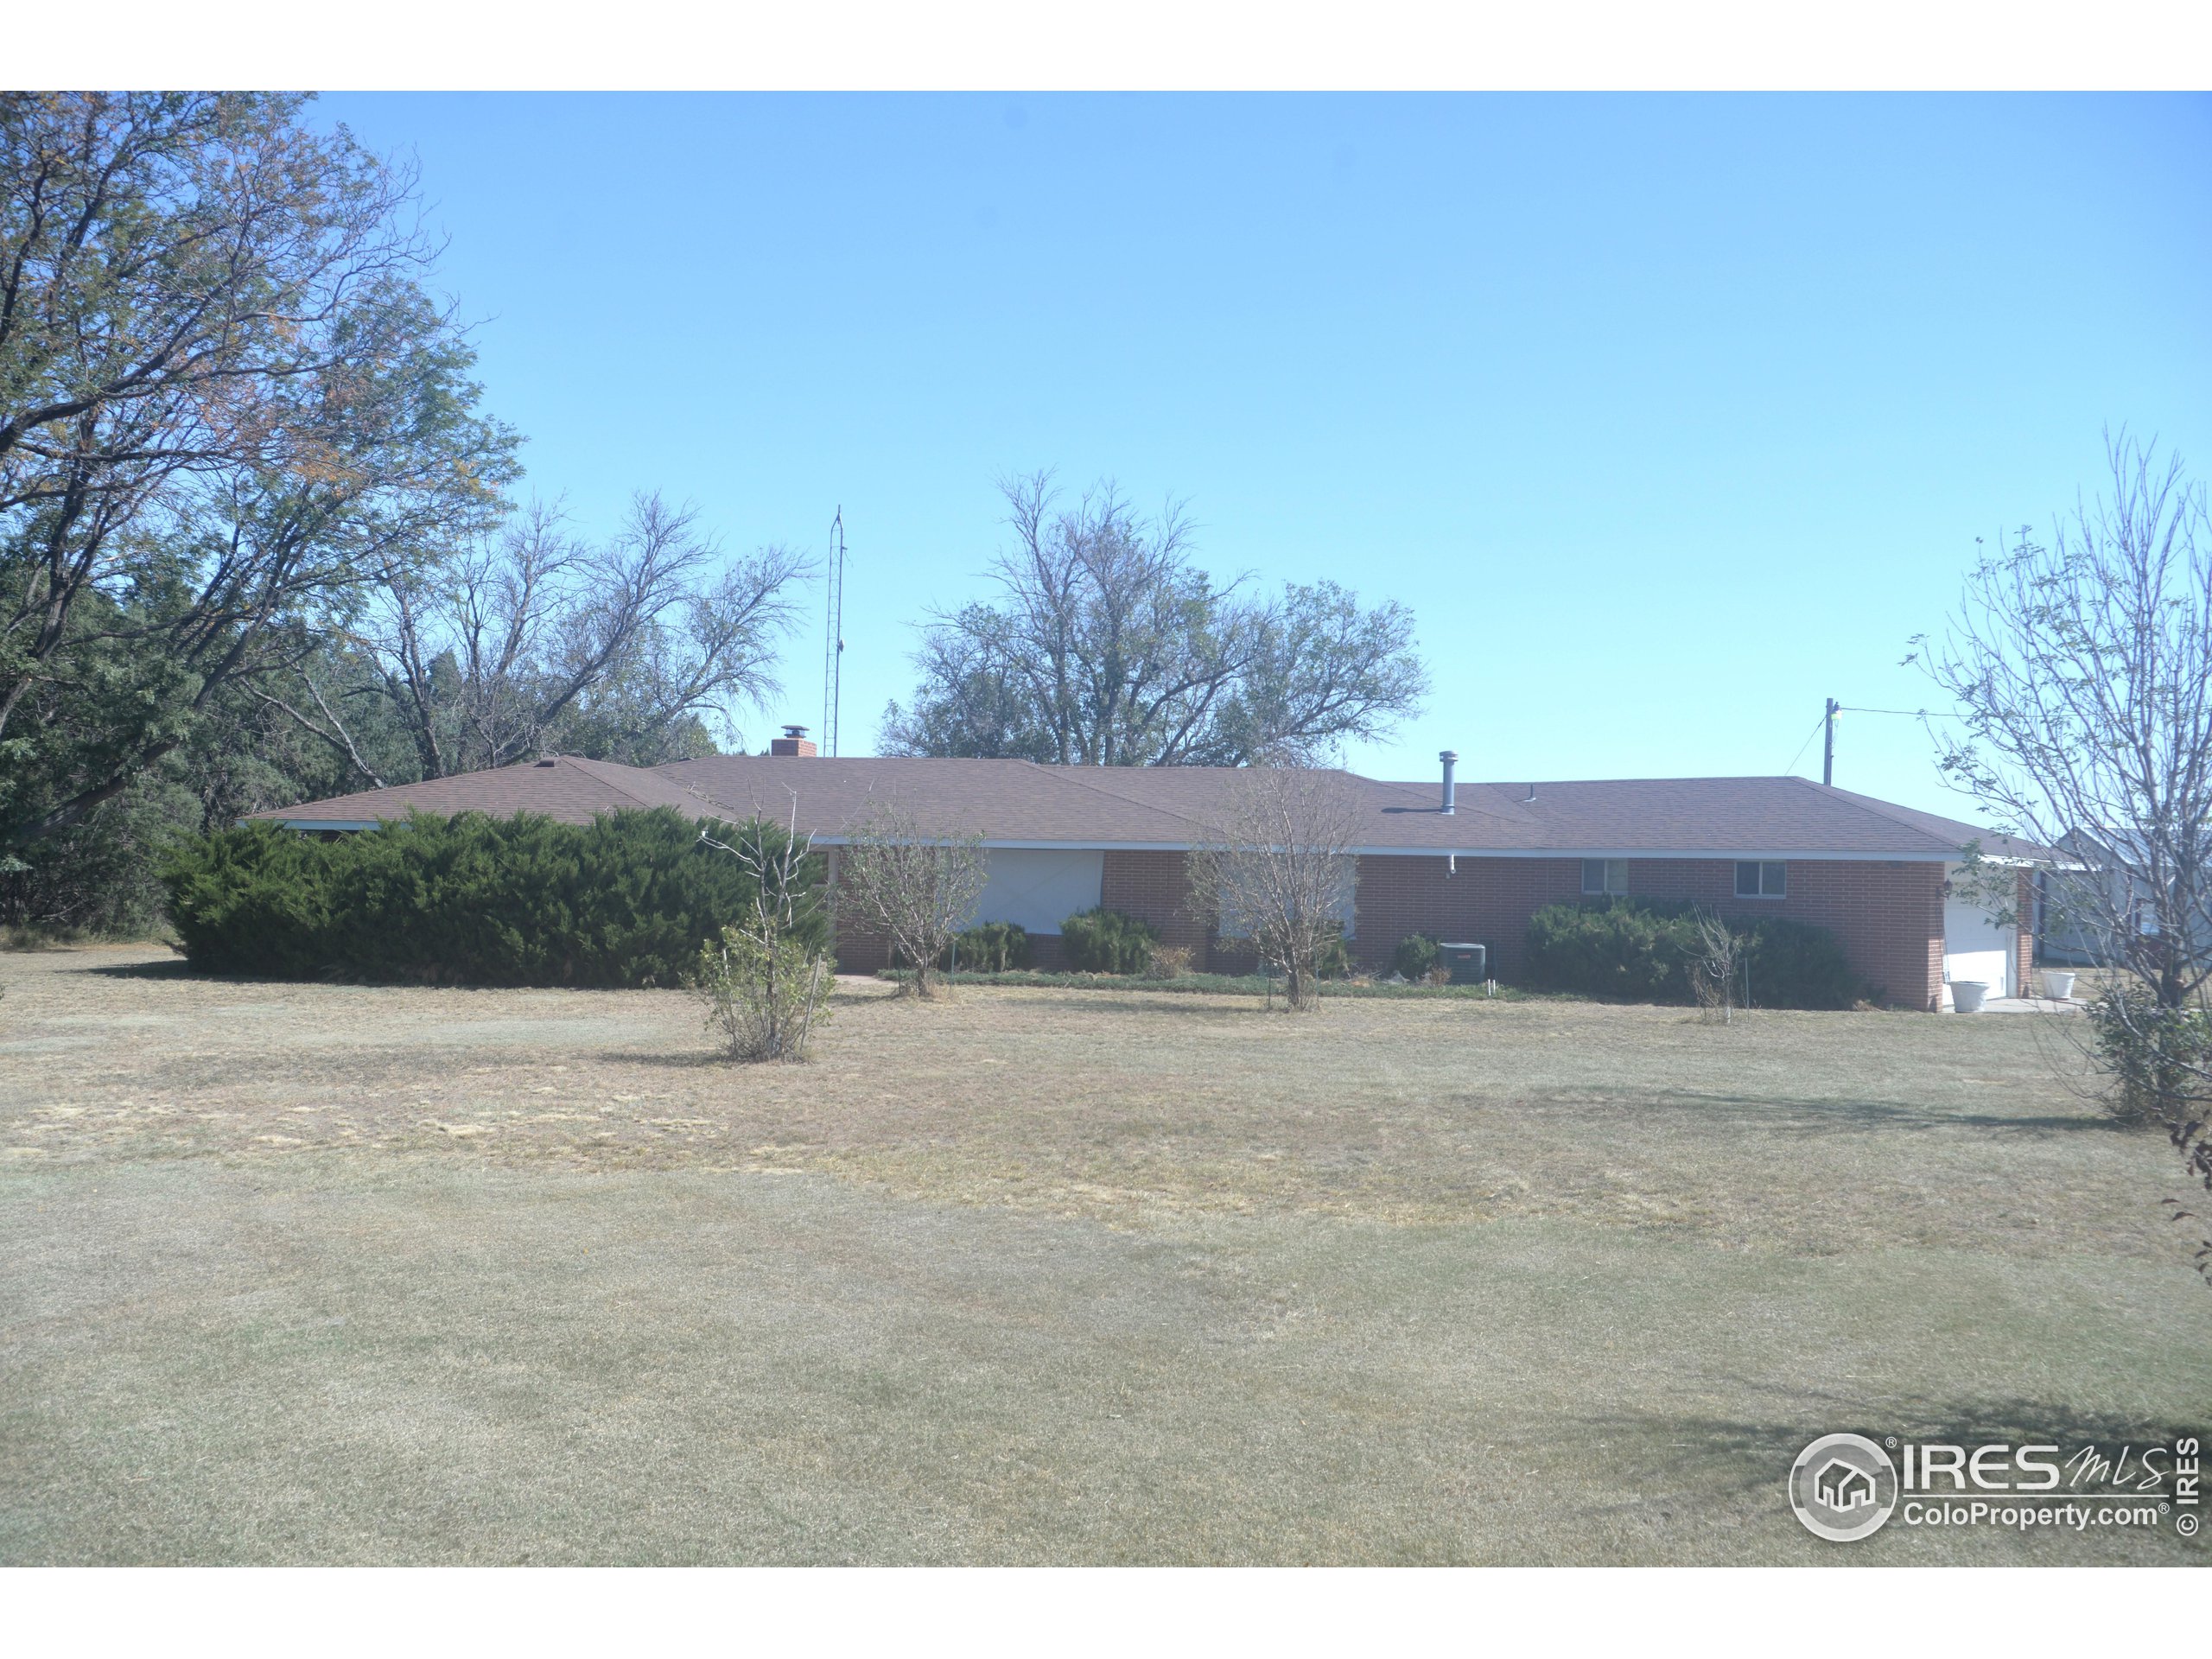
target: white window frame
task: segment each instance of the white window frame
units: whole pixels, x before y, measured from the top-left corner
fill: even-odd
[[[1584,896],[1626,896],[1629,860],[1624,859],[1586,859],[1581,860],[1581,891]],[[1599,885],[1594,887],[1591,885],[1593,868],[1598,874]]]
[[[1734,863],[1734,896],[1740,899],[1786,899],[1788,896],[1787,861],[1737,860]],[[1756,871],[1753,891],[1745,891],[1743,879],[1746,868]]]

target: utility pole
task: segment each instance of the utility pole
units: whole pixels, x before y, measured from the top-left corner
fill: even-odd
[[[1823,725],[1824,741],[1823,758],[1823,785],[1832,786],[1834,753],[1834,722],[1841,707],[1836,699],[1830,697],[1826,699],[1826,709]]]
[[[835,759],[839,753],[839,717],[841,710],[842,658],[846,647],[841,625],[846,553],[841,504],[830,528],[826,575],[827,621],[825,651],[824,709],[820,753]]]

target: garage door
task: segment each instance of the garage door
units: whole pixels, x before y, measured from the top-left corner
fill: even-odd
[[[1944,911],[1946,979],[1943,1006],[1949,1007],[1948,982],[1961,980],[1979,981],[1987,985],[1989,996],[2013,996],[2018,988],[2012,982],[2015,963],[2013,951],[2014,929],[1999,926],[1979,905],[1948,890],[1952,886],[1960,885],[1963,866],[1954,864],[1946,866],[1947,885]]]

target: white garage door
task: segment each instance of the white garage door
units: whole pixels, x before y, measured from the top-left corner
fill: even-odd
[[[1980,907],[1967,899],[1947,892],[1944,906],[1946,985],[1942,1005],[1949,1007],[1948,982],[1961,980],[1979,981],[1987,985],[1989,996],[2011,996],[2018,991],[2012,982],[2014,929],[1999,926]],[[1954,863],[1946,867],[1946,877],[1956,883],[1964,867]]]
[[[1103,852],[991,849],[985,850],[987,880],[975,920],[1017,923],[1030,933],[1058,936],[1065,918],[1100,905]]]

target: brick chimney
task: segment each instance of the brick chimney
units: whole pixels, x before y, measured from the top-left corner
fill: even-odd
[[[807,735],[808,728],[802,725],[785,725],[783,736],[772,740],[769,753],[775,756],[812,757],[818,753],[817,746]]]

